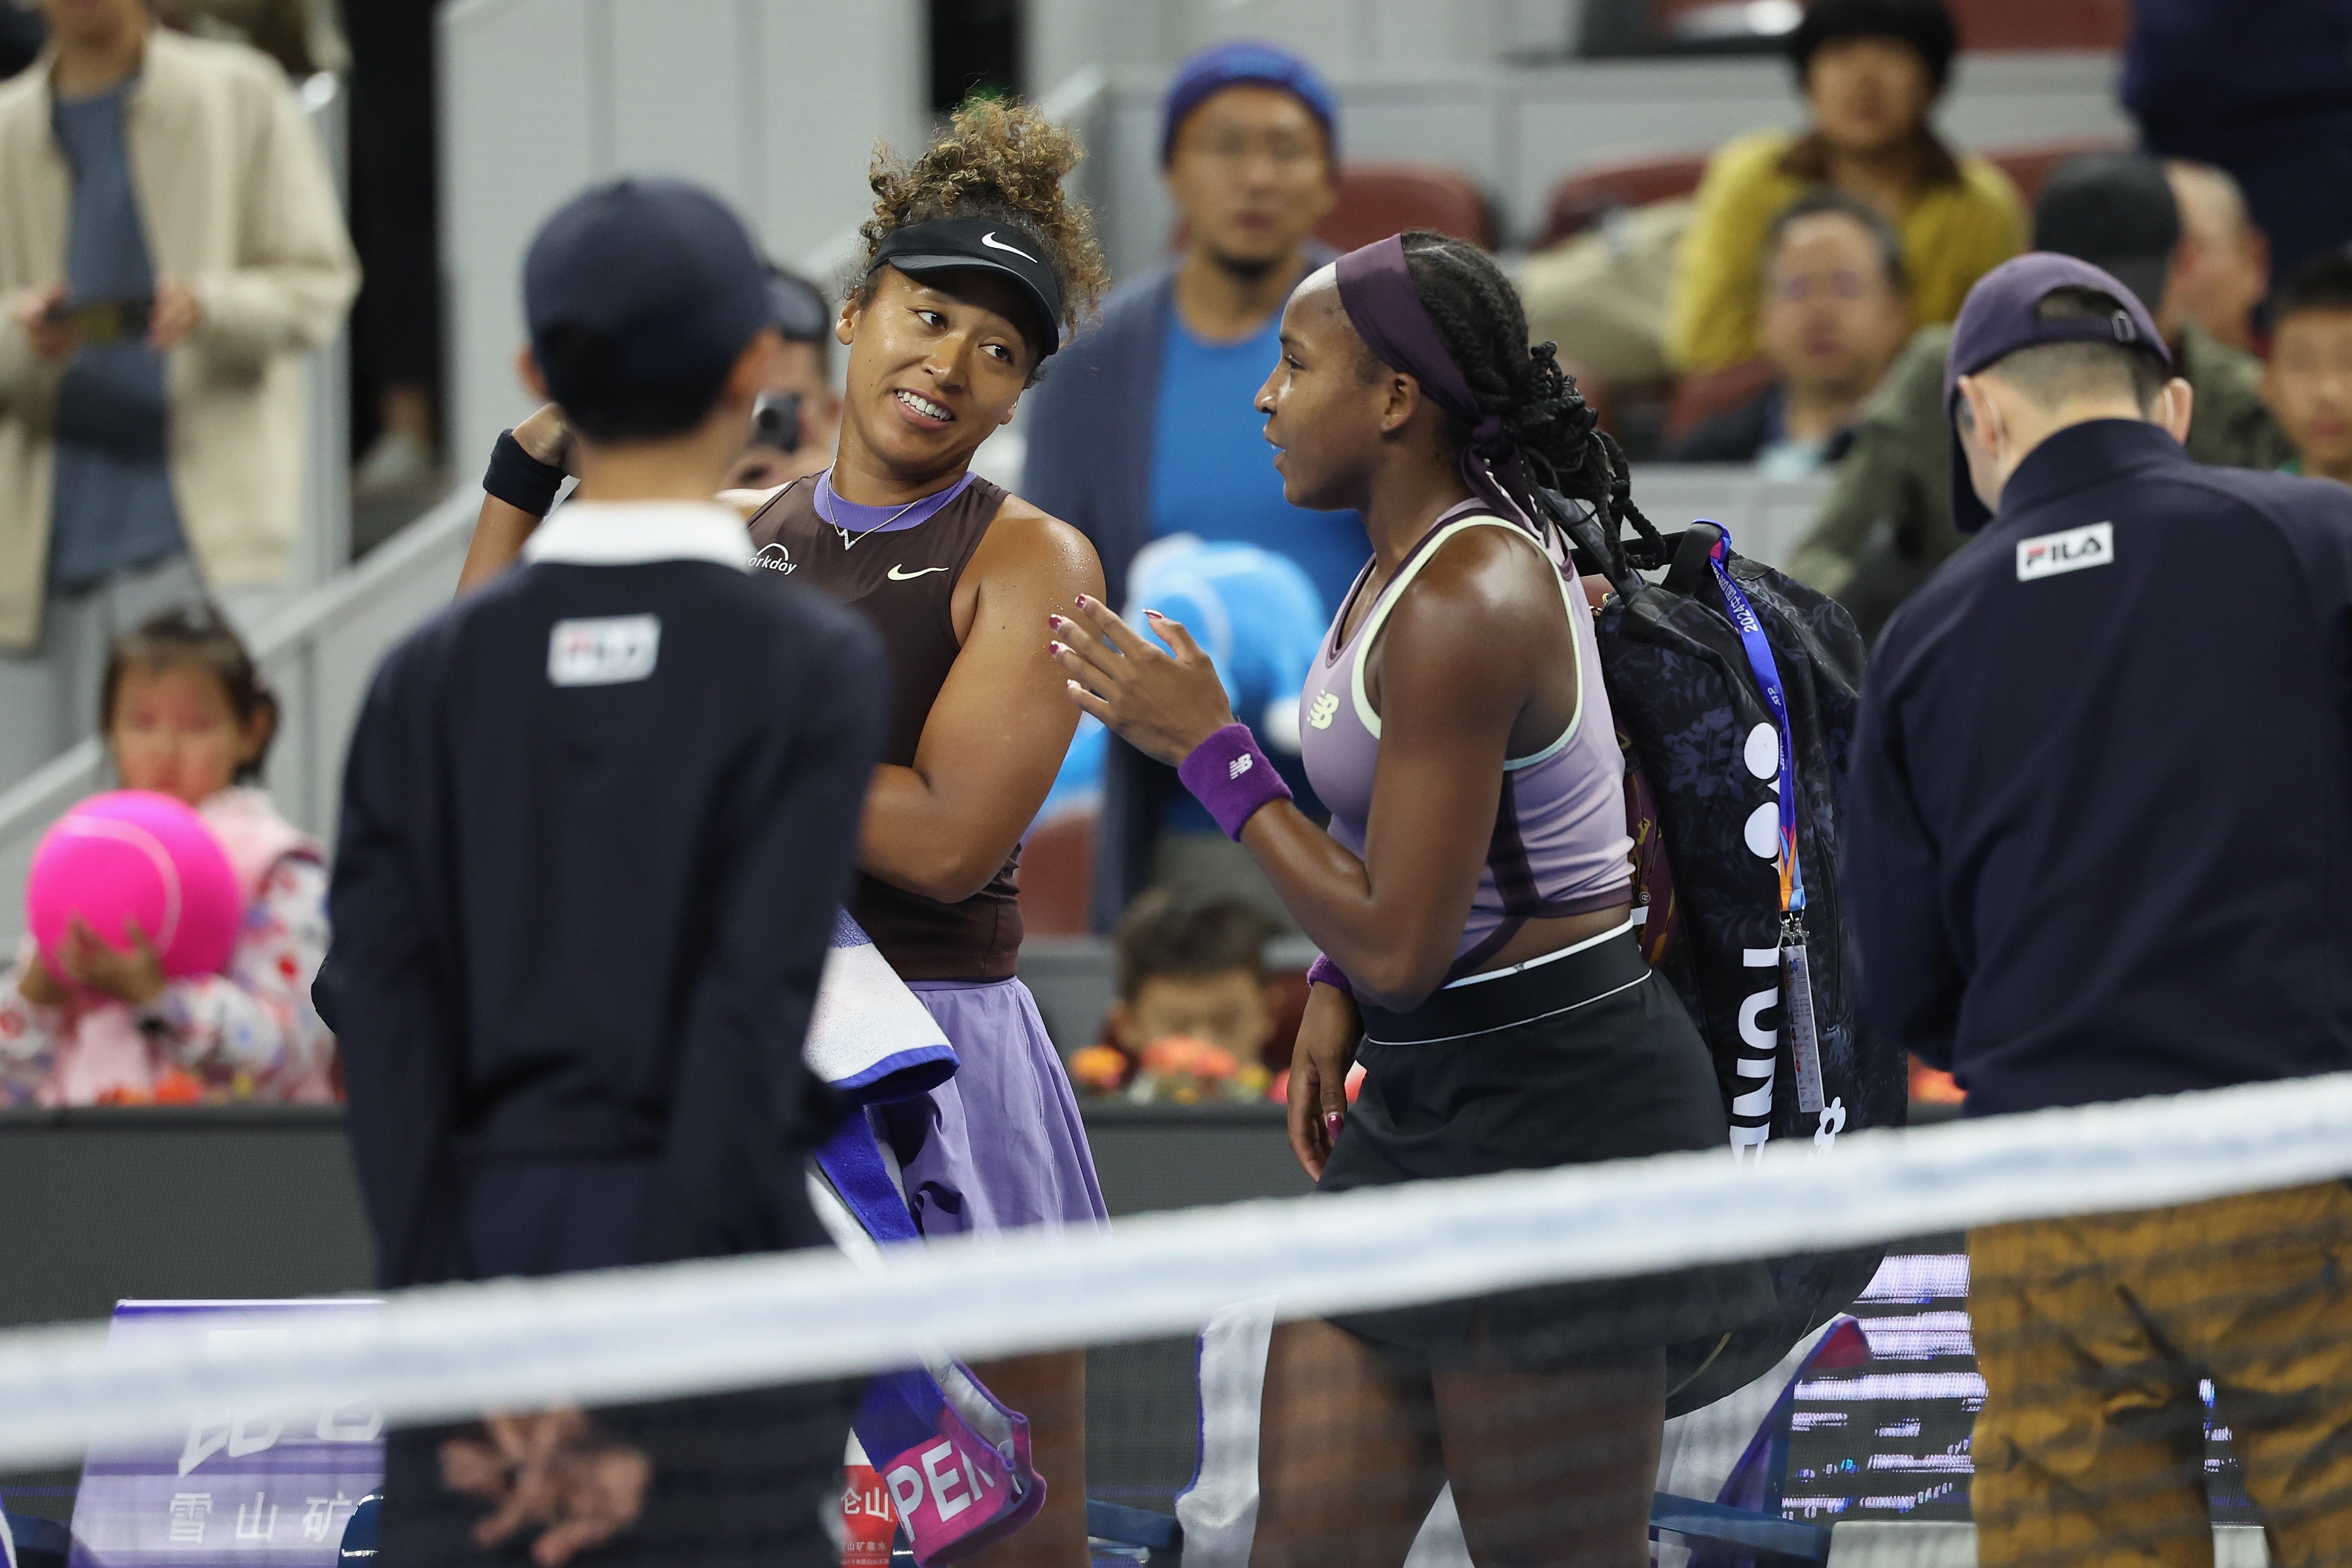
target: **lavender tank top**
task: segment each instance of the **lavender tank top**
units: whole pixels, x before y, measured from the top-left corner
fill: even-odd
[[[1590,912],[1630,897],[1630,850],[1620,752],[1590,619],[1576,576],[1552,554],[1579,664],[1577,707],[1562,735],[1538,752],[1505,762],[1505,779],[1488,855],[1458,949],[1454,976],[1467,974],[1505,946],[1528,919]],[[1475,499],[1443,514],[1389,582],[1352,638],[1339,642],[1350,608],[1370,577],[1369,563],[1335,618],[1300,696],[1303,762],[1316,791],[1331,813],[1329,833],[1361,859],[1377,768],[1381,721],[1367,697],[1362,664],[1401,595],[1449,539],[1468,528],[1500,526],[1528,538],[1524,526],[1476,509]]]

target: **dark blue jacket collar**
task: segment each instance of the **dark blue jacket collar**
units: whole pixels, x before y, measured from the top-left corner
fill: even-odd
[[[1991,534],[2075,491],[2136,472],[2196,466],[2185,449],[2162,428],[2147,422],[2107,417],[2061,429],[2027,455],[2004,486],[2000,510],[1984,531]]]

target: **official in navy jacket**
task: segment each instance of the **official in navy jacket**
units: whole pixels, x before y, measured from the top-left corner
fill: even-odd
[[[711,502],[782,345],[768,318],[764,269],[741,223],[705,193],[648,179],[594,187],[554,214],[534,242],[525,269],[533,388],[562,406],[580,488],[525,545],[522,564],[436,617],[392,652],[375,675],[350,753],[331,907],[335,939],[314,991],[344,1053],[352,1149],[384,1287],[542,1274],[817,1245],[824,1239],[806,1199],[806,1157],[832,1125],[801,1054],[888,706],[880,641],[859,616],[819,594],[752,580],[740,517]],[[387,1563],[485,1561],[532,1531],[542,1564],[593,1549],[596,1563],[813,1564],[832,1560],[814,1504],[836,1475],[847,1423],[836,1389],[820,1385],[644,1405],[589,1418],[563,1410],[489,1418],[528,1434],[499,1442],[478,1428],[396,1432],[388,1445],[383,1551]],[[527,457],[508,434],[485,482],[493,496],[543,507],[562,475]]]
[[[2070,258],[2034,253],[1980,279],[1956,322],[1946,391],[1956,430],[1955,522],[1979,532],[1890,620],[1866,682],[1851,783],[1845,878],[1869,1021],[1957,1075],[1972,1114],[2020,1112],[2341,1072],[2352,1061],[2352,488],[2194,464],[2182,448],[2193,401],[2141,303],[2111,276]],[[1971,1510],[1981,1563],[2207,1561],[2212,1538],[2204,1472],[2207,1388],[2280,1562],[2321,1562],[2352,1538],[2352,1462],[2342,1444],[2343,1390],[2352,1386],[2352,1284],[2341,1264],[2352,1225],[2352,1186],[2337,1180],[2104,1216],[2070,1210],[2063,1182],[2036,1186],[2058,1216],[1970,1229],[1970,1322],[1986,1399],[1974,1428]]]
[[[1959,423],[1953,513],[1981,530],[1890,622],[1867,679],[1851,794],[1846,862],[1870,1018],[1967,1088],[1971,1114],[2111,1100],[2352,1068],[2352,491],[2331,484],[2197,465],[2181,447],[2190,397],[2136,298],[2089,264],[2039,253],[2007,264],[1977,286],[1957,328],[1948,381]]]

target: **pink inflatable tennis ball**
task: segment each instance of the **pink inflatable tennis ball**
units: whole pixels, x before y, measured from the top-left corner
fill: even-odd
[[[121,789],[81,801],[49,829],[35,851],[26,889],[27,921],[42,954],[54,969],[72,916],[78,913],[99,937],[121,951],[131,949],[125,922],[134,918],[158,954],[166,977],[180,977],[221,972],[230,957],[243,914],[243,894],[226,852],[196,811],[173,797],[151,791]]]

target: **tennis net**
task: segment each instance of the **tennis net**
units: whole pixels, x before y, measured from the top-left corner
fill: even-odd
[[[636,1499],[611,1541],[583,1524],[579,1562],[729,1560],[680,1521],[775,1505],[774,1456],[812,1440],[838,1451],[866,1377],[929,1367],[966,1447],[944,1459],[924,1440],[818,1478],[832,1552],[888,1552],[857,1534],[866,1513],[909,1525],[926,1563],[972,1550],[950,1526],[1000,1483],[1065,1469],[1063,1423],[1032,1410],[1035,1455],[1020,1458],[992,1408],[1066,1398],[1043,1369],[1076,1348],[1097,1350],[1087,1450],[1192,1451],[1193,1473],[1095,1485],[1097,1551],[1171,1552],[1181,1515],[1187,1561],[1369,1562],[1458,1549],[1477,1562],[1623,1561],[1619,1504],[1633,1469],[1662,1559],[1825,1562],[1833,1524],[1906,1531],[1975,1526],[1985,1562],[2189,1561],[2165,1543],[2219,1522],[2267,1526],[2275,1560],[2315,1561],[2314,1541],[2352,1554],[2352,1074],[1840,1138],[1832,1148],[1774,1145],[1755,1163],[1696,1154],[1136,1217],[1096,1235],[1010,1234],[853,1255],[788,1254],[403,1292],[369,1310],[297,1312],[234,1307],[0,1334],[0,1469],[110,1465],[153,1451],[177,1465],[121,1504],[162,1532],[201,1495],[211,1536],[234,1548],[227,1493],[199,1488],[207,1469],[308,1443],[429,1433],[399,1508],[435,1483],[532,1535],[595,1512],[579,1501],[517,1500],[533,1452],[574,1451],[576,1488]],[[1657,1432],[1640,1416],[1661,1375],[1623,1331],[1769,1259],[1884,1248],[1845,1323],[1822,1323],[1738,1392]],[[859,1431],[946,1430],[914,1394],[893,1428],[866,1399]],[[1565,1312],[1603,1326],[1586,1341],[1514,1337]],[[628,1557],[666,1528],[704,1542],[687,1556]],[[1002,1554],[1051,1533],[1010,1510]],[[261,1464],[233,1485],[285,1515]],[[957,1364],[978,1367],[998,1402],[959,1386]],[[1366,1333],[1316,1336],[1310,1322],[1336,1316]],[[675,1485],[687,1495],[669,1514],[644,1501]],[[1451,1351],[1413,1352],[1435,1322]]]

